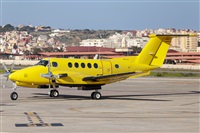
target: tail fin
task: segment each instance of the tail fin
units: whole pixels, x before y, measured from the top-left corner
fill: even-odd
[[[149,42],[146,45],[140,53],[137,58],[137,63],[148,65],[155,66],[162,66],[163,63],[167,53],[170,46],[171,41],[173,37],[193,36],[195,36],[194,34],[188,35],[159,35],[153,34],[149,36],[150,38]]]

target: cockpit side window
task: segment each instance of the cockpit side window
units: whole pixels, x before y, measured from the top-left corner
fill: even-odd
[[[40,61],[35,65],[41,65],[46,67],[48,65],[48,61],[46,60],[42,60]]]

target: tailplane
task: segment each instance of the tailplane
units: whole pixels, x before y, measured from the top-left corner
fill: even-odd
[[[153,66],[162,66],[163,63],[167,53],[170,46],[171,41],[173,37],[182,37],[191,36],[195,36],[194,34],[180,35],[159,35],[153,34],[149,36],[150,38],[149,42],[146,45],[143,49],[138,56],[136,60],[137,63],[142,64]]]

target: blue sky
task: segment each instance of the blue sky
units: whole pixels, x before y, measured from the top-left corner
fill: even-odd
[[[106,0],[102,1],[102,0],[60,0],[1,0],[0,10],[1,16],[1,25],[7,24],[11,24],[15,26],[22,24],[27,25],[31,24],[35,26],[39,25],[50,26],[53,28],[72,29],[92,29],[96,30],[100,29],[105,30],[111,29],[128,30],[136,30],[166,28],[186,29],[199,30],[200,28],[200,13],[199,9],[200,5],[200,0]]]

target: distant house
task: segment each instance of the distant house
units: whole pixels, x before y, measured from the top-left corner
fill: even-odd
[[[106,39],[86,39],[88,40],[83,40],[80,42],[80,46],[93,46],[100,47],[104,47],[104,44],[108,42],[107,41]]]

